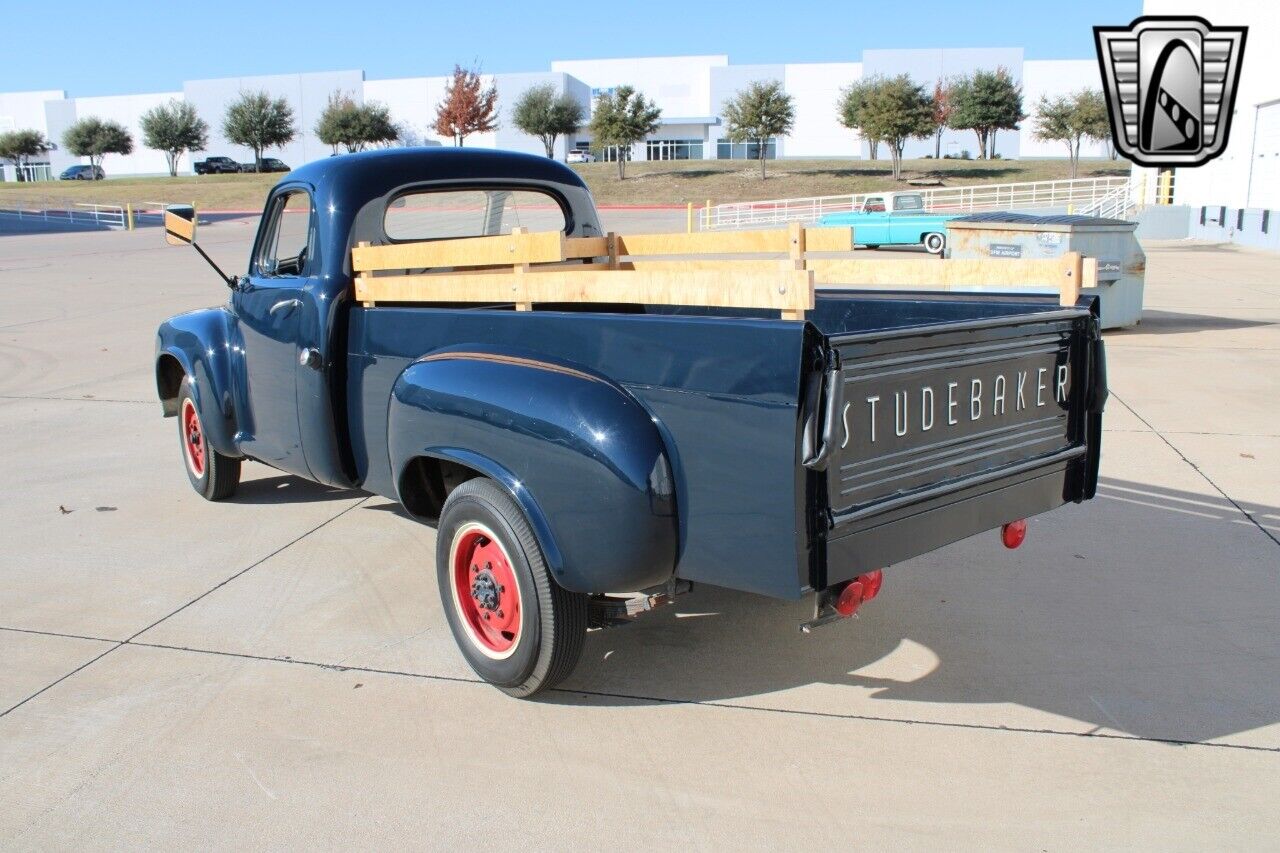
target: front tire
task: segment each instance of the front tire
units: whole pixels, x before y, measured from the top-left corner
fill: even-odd
[[[512,696],[526,698],[558,684],[572,672],[583,650],[587,621],[587,595],[565,591],[554,580],[527,519],[513,499],[492,480],[477,477],[455,488],[443,506],[437,531],[437,577],[444,611],[458,648],[477,675]]]
[[[929,254],[942,255],[946,244],[945,235],[938,233],[925,234],[921,244]]]
[[[224,500],[234,495],[238,485],[241,469],[241,460],[221,454],[209,444],[191,391],[190,378],[183,380],[178,401],[178,423],[180,444],[185,468],[192,486],[198,494],[210,501]]]

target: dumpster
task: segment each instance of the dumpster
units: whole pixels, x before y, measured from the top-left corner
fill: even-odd
[[[1137,224],[1122,220],[1076,215],[1058,215],[1040,216],[1007,212],[990,212],[959,217],[948,222],[947,256],[960,259],[1005,258],[1040,259],[1057,257],[1072,251],[1097,260],[1097,282],[1086,281],[1082,293],[1099,297],[1102,328],[1116,328],[1136,325],[1141,318],[1145,272],[1145,256],[1134,234]]]

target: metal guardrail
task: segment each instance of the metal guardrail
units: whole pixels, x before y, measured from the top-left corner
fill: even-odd
[[[922,193],[926,210],[962,213],[986,210],[1009,210],[1054,207],[1082,208],[1099,203],[1103,198],[1130,184],[1130,177],[1107,177],[910,190]],[[699,212],[699,227],[704,230],[713,230],[762,227],[792,222],[811,223],[828,214],[857,210],[868,196],[884,195],[886,191],[842,195],[747,202],[714,205]]]
[[[48,198],[38,199],[11,197],[9,193],[0,194],[0,215],[20,220],[87,225],[91,224],[112,229],[125,230],[128,226],[128,218],[125,205],[86,203],[69,203]]]

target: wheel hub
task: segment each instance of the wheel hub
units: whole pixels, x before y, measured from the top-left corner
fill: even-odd
[[[184,405],[182,415],[183,437],[189,466],[196,477],[200,477],[204,474],[205,460],[205,447],[199,418],[191,401],[187,399]]]
[[[521,621],[521,599],[517,579],[504,547],[488,529],[476,522],[463,527],[458,533],[452,550],[454,595],[460,616],[480,650],[491,657],[504,657],[513,651],[519,640]]]
[[[474,576],[471,587],[472,596],[480,607],[491,612],[498,610],[500,598],[499,587],[491,570],[491,564],[487,564],[483,571],[477,566],[472,567]]]

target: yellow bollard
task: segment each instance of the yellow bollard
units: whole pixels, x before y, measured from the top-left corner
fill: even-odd
[[[134,217],[131,203],[126,203],[126,230],[130,231],[134,230]]]
[[[688,234],[693,232],[693,203],[689,202],[687,205],[687,226],[686,230]]]

